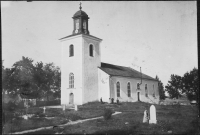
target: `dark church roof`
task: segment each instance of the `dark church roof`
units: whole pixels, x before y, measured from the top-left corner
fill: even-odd
[[[141,78],[141,73],[129,67],[119,66],[106,63],[101,63],[101,67],[98,67],[102,70],[108,74],[112,76],[121,76],[126,77],[137,78]],[[157,81],[157,80],[149,76],[142,73],[142,78],[145,79],[153,80]]]
[[[88,18],[88,16],[84,11],[80,10],[76,12],[73,17],[83,16],[87,16]]]

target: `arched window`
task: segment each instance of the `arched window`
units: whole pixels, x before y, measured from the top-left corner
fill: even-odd
[[[93,45],[90,45],[89,48],[89,54],[92,58],[93,56]]]
[[[128,97],[131,97],[131,92],[130,83],[128,81],[127,88]]]
[[[148,93],[147,84],[145,84],[145,96],[148,97]]]
[[[117,97],[120,97],[120,84],[121,83],[117,82]]]
[[[75,56],[74,55],[74,47],[75,46],[71,45],[69,47],[69,57]]]
[[[137,83],[137,89],[140,89],[140,85],[141,84]]]
[[[71,73],[69,75],[69,88],[74,88],[74,75],[75,74]]]

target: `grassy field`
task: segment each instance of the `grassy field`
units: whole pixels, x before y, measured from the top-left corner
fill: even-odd
[[[102,104],[98,102],[93,103],[89,103],[79,107],[79,111],[76,112],[72,110],[70,111],[66,111],[66,113],[61,115],[61,118],[65,117],[66,118],[73,118],[72,116],[74,116],[73,120],[89,118],[98,116],[103,115],[104,108],[110,108],[114,111],[119,111],[123,113],[114,116],[109,120],[100,119],[96,120],[89,121],[74,125],[65,126],[62,132],[65,134],[81,134],[85,133],[90,134],[132,134],[168,134],[168,131],[172,131],[173,134],[200,134],[200,121],[198,117],[197,119],[198,113],[196,106],[190,106],[170,105],[166,106],[162,105],[155,105],[157,113],[157,124],[150,124],[142,123],[144,111],[145,109],[149,111],[150,104],[140,102],[132,103],[121,103],[120,105],[114,104]],[[51,130],[43,130],[29,134],[52,134],[57,131]],[[49,114],[56,116],[62,110],[58,110],[54,109]],[[55,125],[57,123],[51,122]]]
[[[103,111],[102,109],[98,109],[94,110],[91,108],[86,107],[88,106],[81,106],[79,109],[79,111],[75,111],[70,109],[66,109],[64,112],[61,108],[47,108],[44,115],[43,110],[44,109],[37,107],[32,107],[28,109],[27,114],[34,114],[36,115],[32,117],[27,120],[23,119],[24,118],[19,117],[18,113],[21,113],[25,114],[25,109],[17,109],[13,112],[7,111],[4,113],[6,114],[4,128],[4,133],[10,133],[27,130],[30,129],[36,129],[36,128],[52,126],[63,124],[68,122],[69,121],[73,121],[82,119],[98,117],[103,115]],[[45,117],[55,117],[51,119],[46,119]]]

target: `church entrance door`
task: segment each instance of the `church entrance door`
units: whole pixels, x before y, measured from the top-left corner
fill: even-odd
[[[138,100],[139,102],[140,100],[140,92],[137,92]]]
[[[70,93],[69,98],[69,104],[74,104],[74,94],[72,93]]]

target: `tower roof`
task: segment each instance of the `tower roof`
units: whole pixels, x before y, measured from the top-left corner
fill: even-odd
[[[79,8],[80,10],[75,13],[73,17],[74,18],[76,18],[82,16],[80,17],[85,17],[89,18],[86,12],[82,11],[81,8],[82,10],[81,4],[80,2],[80,7]]]
[[[73,18],[76,17],[83,16],[87,16],[88,18],[88,16],[84,11],[80,10],[78,11],[74,14]]]

